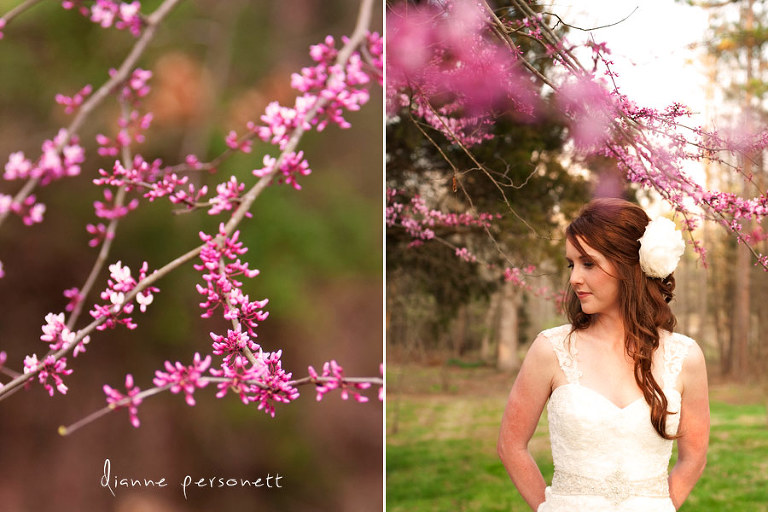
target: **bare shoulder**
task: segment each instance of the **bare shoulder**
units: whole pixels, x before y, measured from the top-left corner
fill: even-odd
[[[682,366],[680,374],[684,388],[707,386],[706,364],[704,355],[702,350],[698,343],[690,337],[677,333],[673,335],[677,344],[684,347],[684,357],[682,361]]]
[[[562,345],[561,337],[563,337],[567,334],[568,330],[564,331],[562,326],[560,327],[546,330],[539,333],[532,343],[523,361],[521,372],[540,381],[546,381],[551,386],[559,368],[559,364],[556,352],[556,346]]]
[[[673,337],[677,344],[682,346],[685,353],[685,357],[683,363],[683,369],[701,366],[705,364],[704,354],[698,343],[694,339],[679,333],[674,333]]]

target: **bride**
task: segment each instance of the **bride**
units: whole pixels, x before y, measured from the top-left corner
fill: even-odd
[[[673,332],[676,321],[667,303],[672,299],[675,282],[672,274],[685,247],[681,236],[670,220],[662,218],[650,222],[642,207],[617,199],[598,199],[588,203],[566,231],[566,256],[571,272],[566,306],[570,324],[544,331],[533,341],[510,393],[502,421],[497,451],[518,491],[534,511],[545,512],[673,512],[681,506],[704,470],[709,436],[709,412],[706,369],[702,351],[692,339]],[[527,448],[546,403],[555,473],[549,487]],[[677,441],[678,459],[672,470],[668,472],[672,443]]]

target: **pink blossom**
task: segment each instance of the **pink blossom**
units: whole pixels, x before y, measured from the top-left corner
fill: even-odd
[[[73,287],[64,291],[63,295],[70,300],[65,307],[65,311],[70,312],[74,310],[84,299],[83,295],[82,295],[77,287]]]
[[[222,379],[217,385],[219,389],[216,396],[221,398],[229,391],[237,393],[243,403],[258,402],[258,410],[263,410],[274,418],[275,414],[274,403],[287,403],[298,397],[299,393],[290,383],[291,374],[284,371],[281,366],[281,351],[270,353],[260,353],[257,357],[256,364],[251,365],[247,358],[236,358],[233,365],[223,363],[220,370],[214,369],[210,370],[211,374]]]
[[[390,36],[387,40],[387,110],[393,114],[405,108],[445,135],[451,141],[470,146],[491,138],[488,128],[492,125],[498,112],[504,110],[515,112],[523,119],[532,119],[538,109],[538,97],[528,77],[522,70],[517,54],[486,36],[487,15],[476,3],[469,0],[458,0],[444,5],[428,4],[407,7],[401,6],[388,10],[387,23]]]
[[[317,371],[311,366],[308,367],[308,373],[313,380],[321,377],[330,379],[320,382],[316,382],[316,400],[320,401],[325,394],[335,389],[340,389],[342,400],[348,400],[350,392],[356,401],[361,402],[367,402],[368,398],[360,394],[357,390],[362,390],[370,387],[370,383],[366,382],[356,382],[352,383],[346,380],[343,375],[344,369],[334,360],[324,363],[322,375],[318,375]]]
[[[130,3],[111,0],[96,0],[89,9],[81,6],[80,11],[84,16],[89,17],[91,21],[99,25],[104,28],[108,28],[113,26],[119,30],[128,29],[134,37],[140,35],[143,21],[139,11],[141,6],[140,2],[136,1]],[[62,4],[65,9],[71,9],[76,5],[80,5],[80,1],[64,0]]]
[[[130,420],[131,424],[136,428],[140,427],[140,422],[138,418],[138,406],[143,400],[137,396],[141,391],[139,387],[134,385],[134,381],[131,374],[127,374],[125,380],[126,393],[124,394],[116,390],[105,384],[102,389],[107,396],[106,400],[110,407],[115,409],[124,407],[128,408]]]
[[[70,375],[74,370],[66,368],[66,358],[57,359],[52,355],[47,356],[41,364],[38,360],[35,353],[31,356],[26,356],[24,362],[24,374],[33,372],[39,369],[38,374],[38,380],[48,392],[51,397],[55,394],[54,387],[62,394],[66,394],[68,389],[61,377]]]
[[[114,238],[114,234],[108,232],[106,226],[102,223],[96,224],[98,225],[88,224],[86,226],[86,230],[94,237],[87,243],[91,247],[95,247],[103,243],[106,239],[110,239]]]
[[[96,328],[101,331],[121,324],[132,330],[137,327],[130,315],[134,312],[134,302],[125,302],[125,296],[135,288],[138,283],[131,275],[130,268],[119,261],[109,266],[110,276],[108,280],[108,286],[100,295],[101,299],[108,302],[104,304],[96,304],[90,312],[91,316],[98,320],[104,319],[103,323],[99,324]],[[152,303],[155,293],[160,291],[156,286],[147,286],[136,295],[136,301],[139,305],[141,312],[145,312],[148,304]],[[144,262],[139,272],[138,280],[142,282],[147,276],[148,264]]]
[[[19,151],[10,154],[9,159],[5,166],[4,180],[25,179],[30,178],[30,172],[33,168],[33,164],[25,157],[23,152]]]
[[[243,285],[237,278],[242,275],[253,279],[260,271],[248,268],[248,264],[242,262],[238,257],[248,251],[239,240],[239,230],[228,237],[223,223],[219,226],[219,233],[216,238],[201,232],[200,237],[206,243],[200,254],[201,263],[194,265],[195,270],[204,272],[203,277],[206,286],[198,284],[197,291],[206,298],[199,306],[206,311],[200,316],[208,319],[220,305],[223,309],[224,317],[229,320],[236,320],[244,324],[250,336],[256,336],[255,329],[260,321],[266,320],[268,313],[261,310],[269,301],[250,301],[248,295],[244,295],[240,289]]]
[[[244,356],[244,351],[247,347],[251,352],[260,352],[260,346],[251,340],[247,333],[238,331],[228,330],[226,336],[220,336],[212,332],[209,334],[213,340],[213,354],[218,355],[224,355],[223,362],[229,364],[234,364],[233,360]]]
[[[13,197],[9,195],[0,194],[0,214],[4,214],[9,212],[17,215],[22,218],[23,223],[28,226],[42,222],[46,208],[44,204],[36,202],[36,196],[31,194],[25,198],[21,203],[13,201]]]
[[[224,211],[232,210],[236,207],[240,200],[240,196],[243,192],[246,184],[238,182],[233,175],[228,181],[221,183],[216,187],[217,195],[210,200],[211,207],[208,212],[209,215],[215,215]],[[247,211],[246,216],[251,216]]]
[[[233,130],[228,133],[225,139],[225,142],[230,149],[236,150],[240,151],[244,153],[250,153],[252,149],[252,141],[248,139],[239,140],[236,132]]]
[[[387,204],[385,211],[385,220],[387,227],[399,226],[405,229],[408,234],[414,238],[416,242],[433,239],[435,235],[435,228],[455,228],[461,226],[484,228],[489,228],[493,220],[502,216],[482,212],[475,214],[468,212],[458,213],[446,213],[436,209],[430,209],[422,197],[418,195],[413,196],[408,204],[400,203],[397,199],[397,192],[389,188],[386,196]],[[457,249],[457,256],[462,257],[466,256],[471,259],[471,255],[467,252]]]
[[[616,117],[616,110],[609,92],[592,78],[582,77],[568,81],[560,87],[557,97],[560,107],[569,119],[570,125],[570,134],[578,148],[584,150],[591,150],[607,141],[611,135],[612,120]]]
[[[54,180],[70,176],[77,176],[80,172],[80,165],[85,159],[84,149],[78,143],[77,137],[71,136],[66,144],[64,141],[67,137],[66,129],[61,129],[52,140],[45,140],[41,147],[42,154],[36,163],[27,159],[22,152],[16,152],[11,154],[5,168],[4,178],[8,180],[33,178],[40,179],[41,185],[46,185]]]
[[[455,249],[455,255],[461,259],[467,262],[472,263],[477,261],[476,257],[471,253],[470,254],[469,250],[465,247]]]
[[[123,217],[133,210],[137,208],[139,203],[137,199],[132,200],[126,205],[108,204],[114,200],[114,196],[111,190],[105,188],[103,191],[105,202],[97,201],[93,202],[96,216],[98,217],[112,220]]]
[[[153,380],[154,385],[160,387],[170,385],[170,391],[175,394],[183,390],[185,394],[185,399],[188,405],[193,406],[196,404],[193,395],[196,389],[205,387],[209,382],[200,378],[209,367],[211,362],[211,357],[207,356],[202,360],[199,353],[195,353],[192,365],[185,366],[178,362],[172,364],[168,361],[165,362],[166,373],[158,370],[155,372],[156,376]]]
[[[281,175],[278,179],[279,183],[284,182],[287,184],[292,185],[294,189],[298,190],[302,189],[296,180],[297,176],[305,176],[311,173],[308,163],[303,157],[303,151],[299,151],[298,153],[292,152],[284,154],[280,164],[279,169]],[[251,171],[255,176],[262,177],[271,174],[278,160],[266,154],[263,159],[264,163],[264,168]]]
[[[50,313],[45,316],[46,325],[42,326],[43,335],[40,336],[40,339],[50,344],[50,351],[57,351],[73,342],[76,337],[76,333],[72,332],[66,327],[64,313],[56,314]]]
[[[86,97],[90,95],[92,91],[92,86],[88,84],[71,97],[61,94],[57,94],[54,99],[57,103],[65,106],[65,114],[73,114],[81,104],[82,104]]]

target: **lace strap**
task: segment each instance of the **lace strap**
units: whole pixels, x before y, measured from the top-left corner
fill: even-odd
[[[568,383],[578,383],[581,373],[578,369],[575,357],[578,351],[576,347],[572,344],[566,345],[566,340],[570,331],[570,325],[566,324],[558,327],[542,331],[540,334],[549,340],[558,359],[559,365],[565,376]]]
[[[677,333],[665,333],[664,348],[664,387],[674,387],[681,371],[683,363],[688,352],[690,346],[695,343],[691,338]]]

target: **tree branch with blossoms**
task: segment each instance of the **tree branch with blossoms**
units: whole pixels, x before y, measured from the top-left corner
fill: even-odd
[[[163,370],[155,372],[154,387],[140,391],[130,373],[125,380],[125,394],[105,384],[108,406],[59,432],[67,434],[113,410],[127,406],[132,424],[138,427],[137,408],[143,399],[164,391],[184,392],[187,404],[194,405],[193,391],[215,382],[219,398],[232,391],[245,403],[256,403],[258,409],[275,416],[275,404],[293,402],[299,395],[297,386],[315,384],[318,399],[337,388],[343,399],[368,400],[360,391],[378,384],[382,400],[383,377],[347,377],[335,360],[324,364],[321,376],[310,365],[307,376],[296,379],[282,368],[281,350],[267,351],[253,341],[258,324],[267,319],[267,299],[253,300],[242,291],[242,278],[253,278],[260,273],[239,258],[248,250],[239,239],[238,225],[247,217],[254,202],[267,187],[282,182],[300,190],[299,178],[312,172],[302,152],[296,150],[308,130],[321,131],[330,124],[349,129],[344,113],[360,109],[369,99],[368,87],[375,81],[381,85],[383,44],[380,35],[369,32],[374,0],[362,0],[353,34],[338,49],[331,35],[309,51],[314,64],[293,75],[291,86],[300,93],[292,107],[269,103],[260,123],[249,122],[244,137],[227,136],[228,150],[207,164],[191,154],[182,165],[164,165],[159,159],[149,162],[131,148],[143,142],[152,120],[151,113],[141,114],[141,100],[149,91],[150,71],[135,67],[159,26],[180,0],[166,0],[147,17],[139,13],[140,4],[99,0],[89,8],[82,2],[63,2],[64,8],[75,8],[101,26],[128,30],[138,39],[121,65],[92,96],[89,84],[71,97],[59,95],[56,99],[75,119],[52,140],[43,143],[43,156],[34,163],[19,152],[10,155],[4,178],[27,180],[15,197],[0,195],[0,224],[11,213],[19,214],[27,225],[41,221],[45,207],[35,202],[34,188],[65,176],[77,176],[85,157],[76,135],[94,109],[113,94],[122,107],[115,137],[100,134],[95,138],[102,156],[121,156],[110,170],[101,169],[92,184],[103,188],[104,200],[94,202],[95,214],[109,223],[88,226],[92,246],[101,248],[82,288],[66,289],[68,319],[63,313],[47,315],[41,340],[48,343],[48,353],[39,360],[36,354],[25,357],[23,374],[4,368],[8,357],[3,351],[0,367],[12,380],[0,384],[0,401],[37,379],[50,394],[66,394],[67,356],[82,355],[93,334],[122,326],[134,330],[136,308],[143,314],[154,301],[160,278],[199,257],[194,269],[202,273],[203,284],[197,284],[203,319],[220,315],[233,324],[225,336],[211,332],[211,354],[204,357],[197,352],[191,365],[166,361]],[[201,243],[152,272],[145,260],[136,276],[120,261],[108,265],[109,279],[89,312],[92,322],[76,329],[80,313],[108,260],[119,221],[139,206],[142,198],[149,202],[166,200],[186,211],[207,208],[210,215],[229,214],[215,234],[200,233]],[[265,155],[262,167],[251,172],[257,181],[248,189],[233,176],[216,186],[216,195],[209,197],[207,187],[196,187],[183,172],[211,170],[238,152],[248,152],[255,140],[276,147],[276,156]],[[221,356],[219,367],[212,367],[212,356]]]
[[[755,197],[742,197],[726,191],[710,190],[696,182],[682,167],[685,162],[723,162],[722,153],[749,155],[768,146],[767,131],[747,133],[735,137],[702,128],[689,129],[683,121],[691,114],[688,108],[676,103],[663,111],[639,107],[619,91],[606,45],[591,40],[583,46],[592,53],[593,69],[586,68],[577,57],[577,47],[548,25],[548,16],[535,10],[529,2],[513,0],[492,9],[487,2],[453,1],[445,4],[402,8],[406,1],[391,4],[389,18],[390,27],[387,94],[389,114],[407,113],[422,132],[428,127],[446,138],[447,144],[462,151],[497,189],[499,199],[510,213],[517,215],[491,166],[475,158],[473,149],[493,138],[490,127],[505,116],[516,115],[524,124],[549,114],[553,106],[567,129],[575,158],[605,157],[615,162],[628,181],[657,194],[682,218],[682,226],[688,233],[689,243],[706,264],[705,249],[692,233],[704,220],[719,223],[752,252],[756,265],[768,270],[768,256],[756,250],[760,238],[744,230],[744,226],[768,218],[768,194],[753,185]],[[456,187],[456,179],[463,175],[442,149],[438,150],[453,170],[454,191],[460,188],[472,210],[472,198],[463,187]],[[533,59],[543,54],[556,72],[552,73],[539,69]],[[753,184],[752,176],[738,166],[733,166],[736,175]],[[540,45],[540,54],[523,48],[521,37],[530,45]],[[539,234],[526,222],[522,222],[535,237]],[[545,92],[551,95],[554,105],[546,104]],[[433,145],[446,146],[426,136]],[[499,245],[490,231],[491,244]],[[563,21],[558,16],[555,27]]]

